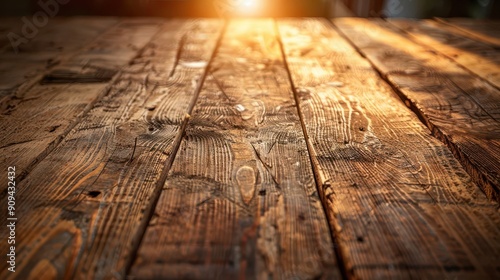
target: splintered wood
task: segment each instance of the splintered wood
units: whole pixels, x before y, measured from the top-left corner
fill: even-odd
[[[500,66],[498,22],[458,19],[438,20],[322,19],[166,19],[68,18],[51,20],[47,27],[15,53],[4,38],[0,38],[0,141],[1,153],[0,204],[8,207],[7,167],[16,166],[15,274],[8,270],[12,264],[1,262],[0,279],[411,279],[500,279]],[[19,31],[19,25],[13,18],[0,22],[0,35]],[[13,250],[4,237],[12,233],[2,226],[0,253],[5,254]],[[7,211],[1,211],[0,220],[7,221]]]

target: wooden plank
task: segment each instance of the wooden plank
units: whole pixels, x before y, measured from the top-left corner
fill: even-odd
[[[3,156],[0,160],[1,168],[5,169],[9,166],[17,166],[17,179],[21,180],[37,162],[48,154],[79,121],[84,114],[89,111],[98,98],[102,95],[106,85],[102,84],[89,84],[87,85],[62,85],[36,86],[26,93],[23,99],[17,100],[16,105],[12,102],[4,113],[0,117],[0,128],[3,132],[0,136],[0,150]],[[0,182],[5,183],[7,178],[3,177]]]
[[[426,124],[437,138],[446,143],[478,185],[482,188],[489,198],[500,201],[500,93],[497,89],[465,70],[446,58],[405,38],[400,31],[390,24],[381,20],[351,19],[338,19],[334,22],[341,30],[371,62],[378,71],[397,89],[400,96],[405,102]]]
[[[110,81],[113,76],[122,68],[128,65],[145,43],[157,32],[162,20],[158,19],[140,18],[124,19],[114,28],[107,32],[97,40],[90,44],[60,65],[57,66],[43,78],[42,83],[67,83],[76,82],[80,83],[105,82]]]
[[[33,30],[32,38],[27,38],[27,42],[20,45],[18,49],[18,53],[24,55],[33,53],[50,52],[71,52],[79,50],[82,46],[82,44],[89,43],[100,34],[114,25],[119,21],[117,18],[107,17],[57,17],[49,20],[45,26]],[[14,48],[10,47],[2,51],[2,53],[17,53]],[[27,35],[22,33],[24,29],[18,29],[15,33],[22,37]],[[19,17],[18,19],[23,28],[25,23]]]
[[[49,270],[55,278],[112,279],[123,279],[148,221],[153,205],[160,193],[155,184],[167,161],[176,154],[172,150],[172,142],[180,132],[179,127],[184,119],[189,102],[193,95],[196,80],[204,71],[204,67],[199,67],[202,61],[207,62],[214,47],[217,35],[221,25],[218,20],[204,20],[200,21],[179,20],[166,22],[161,31],[133,63],[116,81],[106,95],[72,131],[56,149],[47,157],[18,185],[17,202],[18,207],[17,216],[24,223],[19,223],[17,229],[17,271],[15,275],[0,269],[0,278],[5,279],[15,278],[28,279]],[[141,76],[155,69],[172,69],[177,53],[181,53],[179,64],[167,86],[154,84]],[[5,244],[1,244],[0,249],[5,250]]]
[[[441,24],[431,20],[426,20],[420,21],[404,19],[389,19],[389,22],[409,34],[410,38],[444,55],[490,83],[498,89],[500,89],[500,51],[488,45],[457,35]]]
[[[6,156],[2,160],[2,166],[17,165],[18,180],[22,179],[38,161],[47,155],[78,122],[83,115],[90,110],[92,106],[104,93],[106,84],[90,84],[89,86],[73,84],[71,85],[36,85],[26,92],[22,92],[10,97],[6,96],[2,105],[3,111],[1,117],[0,127],[4,133],[0,137],[0,148]],[[129,49],[144,47],[158,29],[152,29],[150,24],[143,26],[133,26],[131,30],[123,27],[117,28],[123,36],[107,37],[97,41],[95,45],[105,46],[112,39],[118,43],[130,45]],[[123,32],[128,30],[133,33],[141,33],[141,35],[133,38]],[[89,22],[90,26],[96,22]],[[75,29],[73,25],[69,30]],[[40,54],[35,51],[34,55]]]
[[[390,86],[383,81],[364,58],[324,20],[279,20],[279,27],[304,126],[320,192],[349,279],[456,279],[499,278],[500,220],[497,203],[488,201],[446,147],[429,134],[429,130],[401,102]],[[344,26],[343,20],[337,25]]]
[[[459,34],[481,42],[487,43],[495,47],[500,48],[500,21],[484,20],[473,19],[465,18],[453,18],[447,19],[437,18],[436,20],[444,24],[446,24],[454,28],[455,32]]]
[[[330,233],[317,192],[302,130],[272,20],[261,19],[257,20],[231,20],[211,67],[212,71],[202,91],[187,128],[185,137],[163,190],[153,218],[147,230],[131,273],[132,278],[147,279],[338,279],[340,275],[336,265]]]
[[[14,97],[21,98],[23,94],[37,82],[41,79],[40,74],[61,62],[65,57],[73,54],[85,45],[89,43],[118,21],[112,18],[81,18],[77,17],[65,19],[54,18],[49,21],[48,25],[38,31],[37,35],[26,44],[22,44],[19,48],[19,53],[15,53],[14,49],[8,48],[0,53],[0,90],[0,110],[4,110],[9,100]],[[16,31],[18,35],[22,34]]]

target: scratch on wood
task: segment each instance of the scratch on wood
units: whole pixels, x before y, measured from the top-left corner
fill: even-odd
[[[256,149],[254,145],[252,144],[250,144],[252,147],[256,157],[262,164],[266,170],[269,174],[271,178],[275,184],[275,186],[279,189],[281,189],[280,185],[277,181],[273,175],[271,170],[269,170],[273,167],[267,164],[267,163],[263,161],[259,153]]]
[[[133,150],[130,158],[128,162],[129,163],[131,163],[133,160],[135,153],[137,145],[137,139],[139,138],[135,137],[135,140]]]

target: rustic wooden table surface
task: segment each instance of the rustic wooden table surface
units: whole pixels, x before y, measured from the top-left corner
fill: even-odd
[[[224,21],[216,19],[82,18],[54,18],[15,53],[5,35],[19,31],[19,19],[0,20],[0,80],[1,214],[0,279],[387,279],[500,279],[500,22],[442,19],[420,21],[342,18],[331,22],[324,19],[243,19]],[[15,219],[15,273],[9,272],[6,254],[10,253],[8,218]],[[15,211],[8,213],[8,180],[16,182]],[[15,167],[15,178],[7,174],[9,166]]]

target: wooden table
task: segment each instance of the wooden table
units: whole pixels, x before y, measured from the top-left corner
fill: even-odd
[[[458,19],[421,21],[341,18],[331,22],[320,19],[237,19],[226,22],[216,19],[55,18],[15,54],[4,35],[19,31],[20,19],[1,19],[0,85],[1,167],[1,220],[15,219],[15,274],[7,270],[8,237],[12,232],[2,225],[0,279],[387,279],[500,279],[500,22]],[[8,213],[8,180],[16,181],[15,212]],[[8,166],[15,167],[15,178],[8,178]]]

